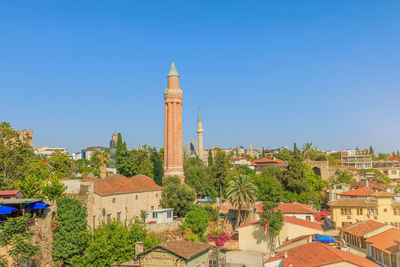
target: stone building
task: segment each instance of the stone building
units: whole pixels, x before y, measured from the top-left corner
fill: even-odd
[[[212,247],[206,243],[202,243],[180,240],[172,241],[165,242],[159,245],[145,251],[137,255],[138,262],[140,267],[161,266],[191,267],[204,266],[216,267],[218,265],[214,265],[212,259],[210,265],[209,252]]]
[[[168,88],[164,91],[165,105],[164,137],[164,175],[167,176],[177,175],[184,181],[183,162],[183,152],[182,129],[182,106],[183,92],[179,87],[179,75],[175,66],[173,61],[168,76]]]
[[[67,187],[67,194],[77,197],[86,205],[88,213],[88,222],[89,226],[96,227],[103,221],[114,219],[118,221],[128,222],[136,217],[140,217],[141,210],[156,210],[161,208],[160,203],[162,188],[155,183],[150,177],[142,175],[138,175],[128,178],[119,174],[108,176],[102,179],[95,177],[88,177],[82,180],[76,179],[62,179],[62,181]]]

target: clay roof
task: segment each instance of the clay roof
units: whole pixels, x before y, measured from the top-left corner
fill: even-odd
[[[340,231],[356,236],[361,237],[375,230],[386,226],[385,224],[375,221],[371,220],[367,220],[367,221],[358,222],[344,227],[340,228]]]
[[[284,221],[284,222],[294,224],[305,227],[310,228],[317,230],[324,231],[321,225],[322,224],[316,223],[318,222],[313,222],[302,219],[297,218],[289,216],[283,215]]]
[[[285,214],[315,214],[316,212],[311,206],[306,204],[295,202],[291,203],[279,203],[278,205],[278,209],[279,209]],[[259,213],[263,211],[263,203],[257,203],[256,212]]]
[[[92,181],[94,184],[94,193],[98,195],[103,196],[119,194],[136,193],[154,191],[161,191],[162,187],[158,186],[153,179],[147,176],[143,175],[138,175],[128,178],[119,174],[108,176],[102,179],[95,177],[88,177],[82,180],[85,181]]]
[[[260,159],[252,161],[252,164],[260,163],[264,163],[281,164],[286,164],[286,162],[282,160],[278,159],[273,159],[264,158]]]
[[[13,196],[17,194],[19,192],[23,192],[20,190],[1,190],[0,192],[0,196]]]
[[[248,222],[250,223],[243,224],[236,228],[240,228],[245,227],[252,225],[257,224],[261,221],[259,220],[255,220],[257,221]]]
[[[355,255],[351,253],[342,251],[342,250],[329,246],[319,242],[313,242],[305,244],[286,250],[277,253],[275,257],[272,257],[266,260],[265,263],[274,261],[278,260],[282,260],[284,266],[300,266],[304,267],[321,266],[332,264],[345,262],[353,264],[357,266],[370,267],[380,266],[375,263],[363,257]],[[288,257],[284,257],[286,251]]]
[[[347,198],[343,199],[339,199],[328,203],[331,207],[376,207],[377,205],[377,203],[372,201],[365,200],[360,198]]]
[[[376,192],[372,195],[375,197],[393,197],[396,195],[390,192],[382,191],[378,191],[380,192]]]
[[[370,180],[372,181],[368,181],[369,187],[384,188],[390,188],[394,187],[393,185],[389,184],[381,183],[376,181]],[[361,180],[361,181],[354,183],[349,186],[352,188],[357,188],[366,187],[366,182],[365,180]]]
[[[356,196],[356,197],[371,196],[375,192],[369,189],[370,188],[362,187],[364,188],[359,188],[357,189],[344,192],[338,194],[336,195],[345,196]]]
[[[151,251],[157,248],[161,248],[166,250],[186,260],[193,258],[193,257],[202,253],[209,250],[212,246],[206,243],[202,243],[182,240],[174,240],[176,241],[171,241],[165,242],[161,244],[143,252],[138,255],[139,256],[146,254]]]
[[[372,246],[378,249],[386,252],[390,254],[394,252],[399,251],[399,245],[396,241],[396,239],[400,238],[400,229],[394,228],[392,228],[367,239],[366,242],[370,243],[371,245]]]

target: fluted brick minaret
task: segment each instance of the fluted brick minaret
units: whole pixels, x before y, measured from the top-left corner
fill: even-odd
[[[164,140],[164,175],[167,176],[178,175],[184,182],[183,161],[182,125],[182,105],[183,93],[179,86],[179,75],[173,61],[168,76],[168,88],[164,91],[165,105],[165,117]]]
[[[199,159],[203,160],[204,153],[203,142],[203,132],[204,132],[202,128],[202,123],[200,113],[200,107],[199,109],[197,125],[198,124],[197,130],[198,138],[198,153]]]

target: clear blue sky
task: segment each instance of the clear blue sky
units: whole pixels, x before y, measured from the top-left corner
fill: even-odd
[[[120,131],[130,148],[144,143],[159,147],[163,146],[163,91],[166,87],[166,77],[173,57],[181,76],[181,88],[184,92],[183,119],[184,142],[196,137],[197,108],[201,106],[206,147],[247,145],[274,147],[312,142],[321,149],[335,149],[374,146],[377,151],[388,152],[399,149],[400,116],[400,2],[378,0],[290,1],[97,1],[0,1],[0,8],[0,120],[10,122],[15,129],[30,128],[34,130],[34,145],[43,146],[67,147],[72,152],[93,145],[107,145],[114,131]]]

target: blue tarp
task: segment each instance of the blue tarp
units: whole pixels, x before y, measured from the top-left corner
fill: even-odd
[[[37,202],[38,203],[33,203],[29,205],[26,209],[45,209],[50,207],[49,205],[45,203]]]
[[[15,209],[16,211],[16,208],[7,206],[0,206],[0,214],[9,214],[13,212]]]
[[[335,241],[333,237],[329,235],[319,235],[317,234],[316,236],[316,240],[320,242],[331,243],[335,243]]]

